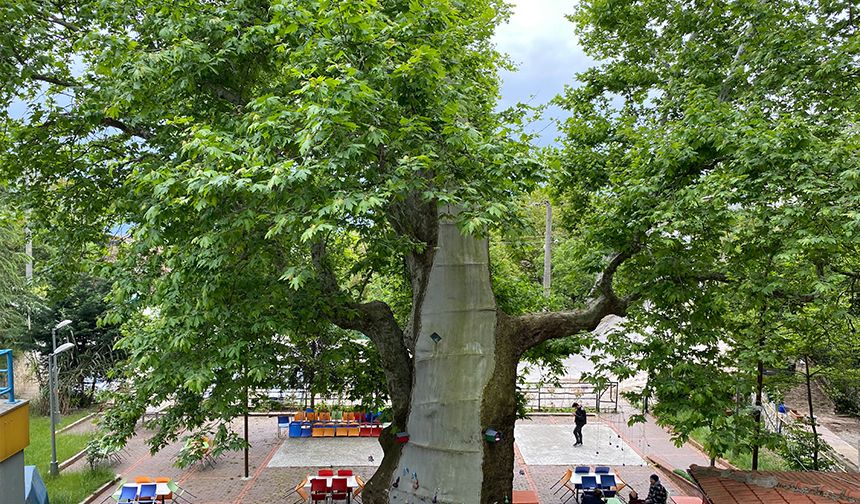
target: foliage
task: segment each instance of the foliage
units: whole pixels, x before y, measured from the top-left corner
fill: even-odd
[[[57,284],[50,284],[44,288],[47,296],[32,314],[30,330],[22,326],[16,340],[21,348],[38,352],[45,360],[52,350],[52,329],[60,320],[71,319],[73,324],[56,335],[58,345],[69,339],[75,345],[74,349],[58,358],[63,370],[58,375],[60,379],[61,403],[63,409],[89,406],[93,402],[97,383],[105,381],[109,371],[122,356],[112,348],[119,337],[119,326],[115,324],[102,324],[101,319],[107,314],[108,306],[105,299],[111,287],[107,280],[87,275],[79,275],[76,282],[67,289]]]
[[[536,165],[527,155],[521,137],[494,111],[498,90],[497,70],[509,66],[490,41],[494,27],[507,16],[507,7],[497,0],[439,1],[362,0],[357,2],[238,0],[192,2],[80,1],[75,9],[45,12],[43,2],[29,0],[0,7],[3,43],[17,58],[0,66],[0,104],[22,99],[28,107],[27,118],[6,117],[0,164],[22,203],[33,208],[33,218],[69,247],[105,246],[107,229],[129,229],[129,238],[117,243],[116,260],[105,268],[115,286],[110,298],[116,309],[106,322],[124,325],[117,348],[128,357],[114,377],[123,381],[103,425],[119,439],[127,438],[147,407],[169,402],[167,413],[149,423],[156,431],[150,446],[158,450],[182,431],[213,432],[215,447],[239,447],[228,421],[245,409],[245,391],[279,387],[291,373],[287,361],[295,349],[309,346],[344,299],[365,299],[373,285],[402,274],[403,256],[420,246],[407,221],[410,208],[446,202],[460,207],[459,222],[466,232],[480,233],[511,218],[514,194],[534,186]],[[327,263],[344,279],[339,293],[328,293],[314,269],[313,247],[325,242]],[[377,403],[379,374],[374,369],[351,393]],[[376,359],[369,350],[350,349],[364,363]]]
[[[749,399],[756,387],[756,368],[782,369],[799,356],[791,342],[805,340],[818,311],[830,315],[841,327],[829,335],[847,343],[853,336],[851,308],[858,268],[858,184],[860,180],[860,136],[857,128],[860,103],[857,81],[858,32],[849,20],[856,16],[853,2],[800,0],[691,2],[687,1],[582,1],[572,18],[587,53],[603,62],[578,76],[582,85],[570,88],[556,102],[570,112],[555,188],[563,209],[563,222],[576,240],[580,267],[586,267],[595,255],[632,246],[638,253],[623,265],[619,282],[646,302],[631,311],[628,326],[610,337],[597,361],[600,372],[628,378],[638,371],[648,375],[648,386],[640,395],[656,396],[655,414],[683,440],[694,428],[709,427],[711,435],[704,444],[712,456],[747,450],[753,445],[773,445],[777,440],[758,433]]]
[[[816,436],[804,424],[788,424],[784,430],[784,440],[779,446],[779,453],[786,462],[790,470],[812,470],[817,464],[818,470],[825,471],[835,470],[837,467],[834,461],[832,450],[820,437],[816,443]],[[814,454],[817,450],[821,454]]]
[[[23,322],[21,315],[20,306],[25,287],[24,266],[26,259],[24,255],[24,230],[18,214],[8,203],[6,194],[0,191],[0,333],[4,333],[0,339],[0,347],[7,346],[11,343],[6,333],[11,328],[15,328]]]

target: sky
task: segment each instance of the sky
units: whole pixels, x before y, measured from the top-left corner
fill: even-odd
[[[547,102],[562,91],[565,84],[575,84],[574,75],[595,63],[579,47],[572,24],[563,16],[572,12],[575,4],[574,0],[508,0],[514,7],[509,23],[498,27],[495,39],[499,50],[508,54],[518,66],[518,71],[502,73],[503,85],[500,107],[504,108],[519,102],[536,105]],[[535,126],[537,130],[542,130],[542,144],[551,143],[557,132],[552,126],[546,127],[546,121]],[[556,109],[549,113],[557,115],[561,112]]]

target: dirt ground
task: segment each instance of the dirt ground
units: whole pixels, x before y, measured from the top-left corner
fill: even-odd
[[[814,413],[820,423],[832,431],[849,444],[856,447],[860,441],[860,418],[836,414],[834,404],[818,383],[813,381],[812,394]],[[808,414],[807,392],[804,384],[800,384],[790,391],[785,398],[785,405],[803,414]]]

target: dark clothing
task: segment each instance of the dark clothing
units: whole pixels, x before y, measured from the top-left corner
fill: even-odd
[[[666,490],[661,483],[657,481],[650,486],[648,497],[644,500],[646,504],[667,504],[668,495]]]
[[[606,500],[601,497],[598,497],[590,493],[584,493],[582,497],[581,504],[605,504]]]
[[[587,419],[585,410],[580,406],[575,412],[575,425],[580,426],[587,424]]]
[[[586,414],[585,410],[581,407],[578,407],[575,412],[574,416],[576,426],[573,432],[575,437],[575,444],[583,444],[582,435],[582,427],[587,423]]]

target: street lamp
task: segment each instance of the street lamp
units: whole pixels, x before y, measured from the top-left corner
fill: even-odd
[[[55,477],[59,472],[56,447],[56,428],[58,403],[57,392],[57,369],[56,356],[73,348],[75,344],[68,342],[57,347],[56,342],[56,331],[72,324],[71,320],[65,319],[52,328],[52,346],[53,350],[49,357],[49,390],[52,456],[50,464],[50,474]]]

